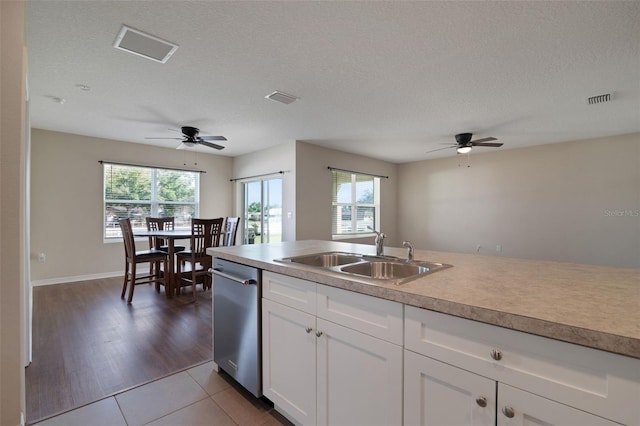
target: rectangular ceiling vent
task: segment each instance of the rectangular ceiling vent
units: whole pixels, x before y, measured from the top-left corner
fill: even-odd
[[[595,96],[594,96],[587,98],[587,103],[590,105],[598,104],[612,101],[614,97],[614,93],[612,92],[610,93],[603,94]]]
[[[128,52],[157,62],[164,63],[170,58],[177,49],[178,45],[123,25],[114,43],[114,47]]]
[[[292,95],[287,94],[283,92],[278,91],[274,91],[274,92],[266,96],[265,97],[265,98],[286,104],[289,104],[297,100],[298,98]]]

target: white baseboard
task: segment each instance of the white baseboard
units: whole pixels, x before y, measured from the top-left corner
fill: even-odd
[[[117,272],[110,272],[94,274],[76,276],[72,276],[55,278],[40,280],[36,280],[31,282],[31,287],[49,285],[65,283],[72,282],[92,280],[99,279],[115,277],[120,276],[122,278],[123,274],[122,270]]]

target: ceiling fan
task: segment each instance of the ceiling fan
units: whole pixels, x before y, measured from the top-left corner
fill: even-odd
[[[453,148],[457,148],[457,153],[462,154],[467,153],[471,151],[472,147],[478,146],[485,147],[501,147],[504,143],[491,143],[492,141],[496,141],[497,139],[493,137],[489,137],[478,139],[473,141],[471,140],[473,135],[472,133],[462,133],[455,135],[455,137],[457,143],[446,147],[433,150],[426,152],[429,153],[445,149]]]
[[[170,139],[181,140],[182,142],[176,149],[184,149],[187,147],[193,147],[199,145],[207,146],[208,147],[219,150],[224,149],[224,146],[209,142],[210,141],[228,141],[224,136],[199,136],[200,131],[198,128],[187,126],[182,126],[181,129],[182,137],[167,138],[148,137],[144,139]],[[179,130],[169,129],[177,132]]]

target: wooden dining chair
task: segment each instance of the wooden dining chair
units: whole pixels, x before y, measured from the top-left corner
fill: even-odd
[[[165,275],[156,273],[142,276],[137,276],[136,271],[137,264],[142,263],[158,263],[162,262],[166,271],[167,265],[168,255],[165,251],[157,250],[152,248],[148,250],[136,251],[132,226],[129,218],[119,220],[119,224],[122,232],[125,250],[125,267],[124,282],[121,297],[124,299],[127,288],[129,285],[129,291],[127,301],[128,305],[132,302],[135,285],[150,283],[158,283],[157,290],[160,284],[165,285],[165,289],[167,288],[165,279]]]
[[[148,231],[167,230],[174,230],[174,217],[147,217],[145,218],[147,229]],[[163,251],[168,253],[169,247],[164,238],[155,236],[149,236],[149,248]],[[160,262],[153,263],[150,263],[149,274],[162,274],[163,272],[160,268]],[[175,253],[186,250],[186,246],[174,245],[174,251]],[[159,285],[156,281],[156,290],[159,291]]]
[[[215,247],[219,246],[224,219],[222,217],[214,219],[192,219],[192,232],[190,249],[176,254],[179,260],[180,268],[179,278],[177,284],[178,294],[183,286],[191,285],[194,301],[196,296],[196,284],[203,283],[203,289],[211,288],[211,277],[208,271],[212,266],[212,258],[206,252],[207,247]]]
[[[151,231],[164,230],[174,230],[174,217],[166,217],[162,218],[150,217],[146,217],[145,219],[147,227],[147,230]],[[165,240],[161,237],[153,237],[149,236],[149,248],[153,248],[164,251],[168,251],[168,246]],[[184,246],[177,246],[177,245],[173,247],[175,252],[183,251],[187,248]]]
[[[240,217],[226,217],[222,235],[221,240],[221,246],[231,246],[235,245],[236,238]]]

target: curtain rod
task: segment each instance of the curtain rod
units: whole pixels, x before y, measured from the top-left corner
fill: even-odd
[[[332,171],[339,171],[351,173],[364,175],[381,178],[389,179],[389,176],[380,175],[362,172],[355,171],[338,168],[337,168],[329,166],[327,168]]]
[[[160,169],[191,172],[202,173],[207,173],[203,170],[195,170],[176,168],[161,166],[156,166],[139,164],[127,163],[108,161],[102,160],[97,161],[101,164],[108,164],[125,166],[138,167],[147,168]]]
[[[243,177],[235,178],[230,179],[230,182],[233,182],[241,180],[249,179],[267,176],[278,174],[283,174],[286,172],[281,170],[281,171],[274,172],[256,175]]]

